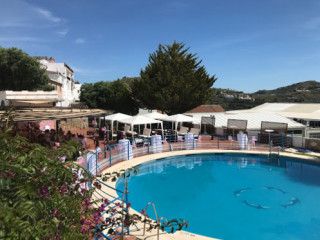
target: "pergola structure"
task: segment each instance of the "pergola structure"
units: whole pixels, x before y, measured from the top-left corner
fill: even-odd
[[[99,117],[107,115],[111,113],[110,111],[99,109],[86,109],[64,108],[26,108],[24,109],[18,109],[13,111],[14,119],[15,122],[28,122],[48,120],[61,120],[74,118],[93,117]],[[0,115],[5,114],[6,110],[0,110]]]

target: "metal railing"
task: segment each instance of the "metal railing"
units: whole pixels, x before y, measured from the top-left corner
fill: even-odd
[[[168,135],[163,137],[158,135],[157,139],[153,139],[153,137],[145,138],[138,138],[130,140],[126,140],[106,147],[98,151],[92,152],[87,162],[87,169],[92,175],[96,175],[105,169],[120,161],[129,160],[136,157],[163,152],[186,150],[216,149],[221,150],[247,150],[255,151],[259,150],[264,151],[270,151],[270,142],[272,142],[272,148],[279,148],[283,149],[292,146],[292,135],[286,135],[282,134],[276,135],[261,134],[251,135],[246,135],[246,137],[240,140],[238,135],[231,135],[203,134],[190,136],[186,134],[187,135]]]
[[[96,174],[92,174],[92,170],[98,171],[96,170],[98,169],[101,171],[98,165],[91,163],[94,161],[88,161],[88,169],[89,173],[96,177],[94,179],[101,187],[95,189],[93,196],[93,200],[99,202],[99,200],[104,199],[108,200],[107,205],[107,209],[115,209],[119,203],[124,207],[124,211],[128,214],[128,196],[127,181],[125,181],[124,190],[122,191],[110,186],[99,179],[96,176]],[[114,234],[110,235],[104,232],[100,232],[100,239],[98,236],[97,232],[95,232],[95,240],[106,239],[111,240],[115,238],[120,235],[129,234],[130,232],[129,227],[125,227],[124,222],[124,216],[122,213],[121,218],[121,225],[113,228]],[[111,219],[117,214],[116,210],[114,213],[105,211],[100,216],[106,219],[108,218]],[[111,195],[107,189],[110,189],[116,192],[118,196]],[[90,181],[87,186],[90,190],[92,188],[92,184]],[[100,228],[102,223],[96,225],[96,229]],[[93,206],[100,207],[96,202]],[[96,156],[92,154],[91,159]],[[120,227],[122,231],[117,231]],[[91,167],[91,171],[89,170]]]

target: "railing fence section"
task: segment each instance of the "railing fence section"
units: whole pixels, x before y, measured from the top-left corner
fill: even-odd
[[[129,160],[136,157],[163,152],[186,150],[216,149],[225,150],[250,150],[254,151],[259,150],[264,150],[268,151],[270,147],[284,149],[292,146],[293,139],[293,135],[275,134],[258,134],[254,135],[240,134],[228,135],[206,134],[195,135],[193,134],[186,134],[182,135],[170,135],[162,137],[161,135],[154,135],[148,138],[123,139],[119,141],[119,143],[111,145],[97,151],[91,155],[88,161],[88,170],[92,175],[96,175],[104,169],[111,166],[116,163],[122,161]]]

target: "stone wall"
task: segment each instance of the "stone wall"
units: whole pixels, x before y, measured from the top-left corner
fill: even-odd
[[[310,150],[320,152],[320,139],[309,138],[305,138],[305,148]]]
[[[61,128],[65,131],[71,130],[74,129],[81,129],[88,128],[89,125],[88,118],[75,118],[73,119],[61,120],[59,126]],[[83,123],[83,122],[85,122],[85,127]]]

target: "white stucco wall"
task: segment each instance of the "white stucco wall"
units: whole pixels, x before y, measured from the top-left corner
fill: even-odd
[[[47,73],[50,79],[57,81],[61,83],[62,83],[62,100],[57,106],[65,107],[69,107],[69,105],[79,99],[79,94],[75,95],[76,92],[75,87],[76,85],[74,79],[74,74],[66,67],[64,63],[61,63],[51,62],[47,60],[43,59],[39,61],[46,69],[46,73]]]
[[[80,99],[80,95],[81,91],[80,93],[81,85],[82,84],[74,84],[73,94],[74,98],[75,101],[79,101]]]

